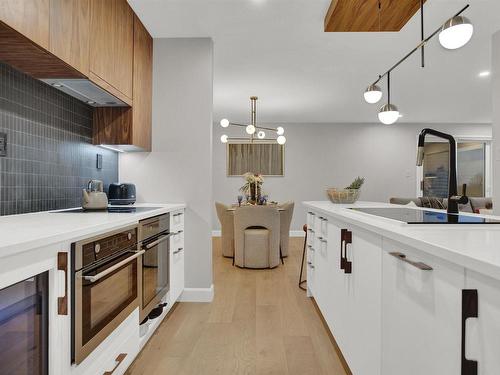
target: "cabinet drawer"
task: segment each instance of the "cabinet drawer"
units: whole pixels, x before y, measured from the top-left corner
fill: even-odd
[[[175,251],[179,248],[184,246],[184,232],[183,228],[172,232],[173,234],[170,238],[170,247],[171,251]]]
[[[170,225],[171,231],[176,230],[183,229],[184,225],[184,214],[185,216],[184,210],[177,210],[179,211],[174,211],[170,213]]]
[[[384,239],[383,243],[382,276],[382,375],[400,375],[403,368],[406,375],[436,374],[443,375],[460,374],[462,291],[465,281],[463,268],[397,242]]]

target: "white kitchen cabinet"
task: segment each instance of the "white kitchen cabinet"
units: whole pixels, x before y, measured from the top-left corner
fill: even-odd
[[[351,273],[346,273],[343,284],[344,292],[347,297],[344,305],[346,328],[344,344],[345,349],[344,356],[353,374],[360,375],[373,375],[380,374],[381,364],[381,307],[382,237],[372,232],[368,232],[356,227],[347,227],[352,234],[352,244],[347,244],[346,251],[347,262],[351,262]]]
[[[500,374],[500,281],[466,269],[466,289],[477,290],[477,318],[472,318],[467,320],[465,335],[466,341],[466,359],[477,361],[478,375]]]
[[[373,375],[380,374],[381,306],[381,254],[382,240],[380,236],[346,224],[318,213],[308,214],[308,223],[314,225],[311,240],[308,244],[313,247],[314,267],[312,293],[323,315],[352,372],[357,375]],[[347,253],[347,260],[352,263],[350,273],[341,267],[341,259],[342,233],[350,233],[350,239],[346,245]],[[308,284],[311,277],[308,273]]]
[[[461,373],[461,319],[462,291],[465,281],[463,268],[391,240],[383,239],[382,283],[382,375],[456,375]],[[405,254],[397,257],[389,253]],[[433,269],[427,270],[426,265]]]
[[[175,303],[178,300],[184,289],[184,255],[185,251],[184,246],[184,211],[180,210],[170,214],[170,224],[172,236],[170,238],[170,300],[171,304]]]

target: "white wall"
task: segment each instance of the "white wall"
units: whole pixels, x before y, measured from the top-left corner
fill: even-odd
[[[181,39],[154,39],[153,85],[153,141],[151,153],[125,153],[120,155],[120,181],[136,183],[139,202],[185,202],[187,206],[185,221],[185,278],[187,288],[209,288],[212,283],[211,235],[213,202],[212,193],[212,126],[213,96],[213,44],[211,39],[203,38],[185,38]]]
[[[417,136],[422,128],[430,127],[459,136],[491,136],[491,125],[476,125],[414,124],[400,123],[390,126],[386,126],[378,124],[292,124],[284,125],[287,139],[285,150],[285,177],[266,177],[263,187],[264,191],[270,195],[270,199],[279,201],[292,200],[296,202],[296,206],[291,230],[301,230],[305,220],[305,210],[299,202],[307,200],[326,200],[326,187],[345,187],[357,176],[364,176],[366,180],[361,193],[362,200],[387,202],[390,197],[416,197],[416,156]],[[220,136],[225,131],[215,122],[214,127],[213,166],[214,200],[227,203],[236,202],[239,188],[242,184],[242,177],[226,177],[226,146],[220,142]],[[220,225],[214,212],[214,229],[219,229]]]
[[[500,202],[500,171],[498,171],[500,164],[500,30],[492,36],[492,61],[491,65],[492,87],[492,116],[493,138],[493,199],[494,203],[493,207],[495,215],[500,215],[500,204],[495,204],[495,202]]]

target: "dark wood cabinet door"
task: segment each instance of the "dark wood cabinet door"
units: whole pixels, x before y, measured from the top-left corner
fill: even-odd
[[[50,52],[57,56],[62,60],[82,73],[88,76],[89,70],[89,43],[90,21],[90,4],[89,0],[50,0]]]
[[[134,18],[134,62],[133,85],[134,90],[133,101],[133,144],[147,151],[151,150],[152,105],[152,76],[153,42],[152,38],[136,15]]]
[[[91,0],[90,7],[90,72],[89,77],[98,84],[132,105],[133,53],[133,11],[125,0]]]

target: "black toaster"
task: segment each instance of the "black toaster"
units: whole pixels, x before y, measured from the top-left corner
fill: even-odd
[[[110,183],[108,191],[108,198],[109,204],[114,205],[121,205],[134,204],[136,201],[136,188],[134,184],[130,183]]]

